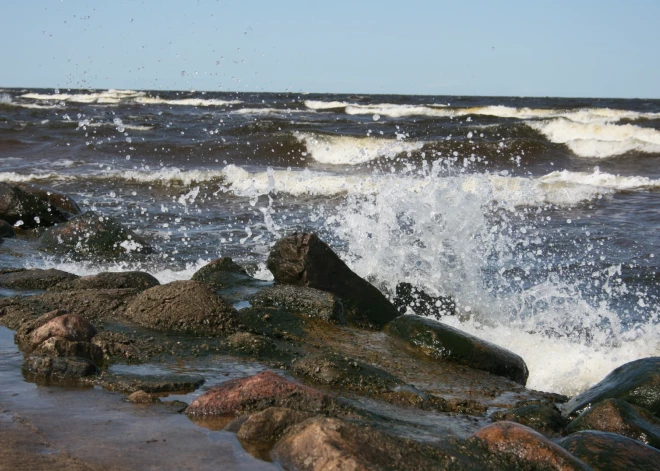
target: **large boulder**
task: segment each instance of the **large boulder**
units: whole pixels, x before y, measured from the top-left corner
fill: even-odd
[[[188,281],[176,281],[165,285],[155,286],[140,293],[128,303],[125,314],[128,318],[145,327],[169,331],[187,332],[202,335],[216,335],[221,334],[228,335],[243,329],[243,325],[238,318],[238,313],[232,306],[228,304],[209,287],[201,283],[190,280]]]
[[[75,342],[90,342],[93,337],[97,334],[96,328],[89,322],[85,319],[75,314],[64,314],[50,320],[34,330],[31,334],[31,347],[35,348],[45,341],[53,337],[57,337]]]
[[[437,321],[413,315],[405,315],[399,317],[388,324],[384,330],[389,334],[405,341],[413,348],[421,351],[433,358],[456,362],[477,369],[508,378],[525,386],[529,374],[526,364],[521,357],[507,350]]]
[[[106,272],[95,275],[66,280],[55,285],[50,288],[51,291],[63,291],[93,289],[133,289],[140,291],[156,286],[160,284],[158,280],[148,273],[136,271],[131,271],[127,272]]]
[[[570,435],[557,443],[570,452],[574,456],[598,471],[617,471],[621,470],[656,471],[660,468],[660,451],[643,443],[614,433],[595,431],[582,431]]]
[[[593,430],[616,433],[642,442],[660,449],[660,420],[642,408],[632,405],[621,399],[610,398],[603,400],[584,412],[566,427],[566,433],[572,433],[584,430]]]
[[[51,337],[40,344],[33,352],[36,355],[55,357],[77,357],[91,360],[94,364],[99,366],[103,364],[104,356],[102,349],[94,343],[79,341],[72,341],[59,337]]]
[[[36,185],[24,182],[15,182],[13,185],[34,196],[40,200],[55,208],[66,215],[76,215],[81,213],[81,210],[77,203],[69,196],[50,188]]]
[[[50,226],[67,220],[66,216],[56,208],[38,198],[15,185],[3,182],[0,182],[0,218],[10,224],[26,228],[32,228],[42,226]]]
[[[80,315],[90,320],[96,321],[107,320],[123,320],[122,317],[128,303],[134,298],[137,293],[135,289],[77,289],[79,290],[61,291],[54,291],[49,290],[43,293],[33,297],[33,301],[49,307],[51,309],[57,308],[66,310],[74,314]]]
[[[154,253],[153,249],[144,238],[136,234],[131,230],[124,227],[115,219],[92,212],[87,212],[77,216],[66,223],[48,229],[40,239],[40,246],[43,250],[58,253],[99,256],[100,257],[116,257],[121,255],[137,253],[146,254]]]
[[[574,397],[561,407],[563,414],[568,416],[590,405],[608,398],[618,398],[630,403],[647,409],[657,417],[660,417],[660,357],[650,357],[627,363],[615,369],[600,382],[582,393]]]
[[[352,271],[332,250],[328,245],[313,234],[305,233],[296,233],[276,241],[267,261],[267,267],[273,273],[276,283],[305,286],[334,293],[345,302],[345,318],[347,323],[360,326],[381,328],[399,315],[398,311],[380,291]]]
[[[325,321],[340,324],[345,324],[344,315],[344,309],[340,299],[331,293],[312,288],[302,286],[286,285],[276,285],[271,287],[265,288],[260,291],[250,299],[250,303],[254,306],[273,307],[278,307],[307,317],[311,317],[321,319]]]
[[[44,290],[48,288],[64,281],[77,279],[79,276],[56,269],[8,269],[6,270],[0,270],[0,286],[13,289],[32,290]]]

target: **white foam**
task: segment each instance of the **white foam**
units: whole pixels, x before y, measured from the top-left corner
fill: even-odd
[[[72,94],[68,93],[43,94],[35,93],[29,93],[21,95],[20,98],[41,101],[52,101],[63,102],[86,103],[109,104],[116,104],[126,100],[142,97],[146,93],[129,90],[110,90],[105,90],[107,91],[84,93],[76,93]]]
[[[5,93],[1,93],[3,94],[0,94],[0,105],[7,105],[12,104],[12,99],[10,95]]]
[[[200,98],[172,99],[165,99],[158,97],[145,97],[136,98],[135,101],[140,104],[156,105],[163,104],[175,106],[192,106],[199,107],[222,106],[241,104],[243,102],[239,100],[202,99]]]
[[[0,172],[0,181],[5,182],[26,182],[38,180],[49,180],[53,179],[60,180],[65,178],[57,173],[45,173],[27,174],[27,175],[14,172]]]
[[[105,174],[105,178],[120,179],[131,181],[149,183],[174,184],[182,184],[188,186],[194,183],[214,181],[222,179],[225,173],[221,170],[183,170],[173,167],[166,167],[155,171],[151,170],[132,170],[109,172]]]
[[[401,153],[408,153],[421,150],[425,142],[408,142],[401,140],[371,138],[367,137],[363,138],[344,136],[333,136],[320,134],[300,133],[295,133],[295,137],[304,144],[314,160],[327,164],[356,165],[383,157],[392,158]]]
[[[232,114],[247,115],[284,115],[296,113],[309,113],[309,111],[305,110],[292,109],[286,108],[287,109],[269,108],[243,108],[241,109],[232,111]]]
[[[349,105],[349,103],[336,101],[327,102],[321,101],[309,100],[305,100],[304,104],[307,108],[315,110],[324,110],[333,109],[344,108]]]
[[[558,119],[525,123],[540,132],[552,142],[567,145],[572,152],[580,157],[599,158],[605,158],[624,154],[632,151],[648,153],[660,153],[660,131],[654,129],[627,124],[623,125],[592,123],[587,124],[574,122],[564,119]]]

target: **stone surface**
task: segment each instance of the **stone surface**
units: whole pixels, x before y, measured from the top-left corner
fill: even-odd
[[[243,268],[237,264],[229,257],[223,257],[212,261],[200,269],[192,276],[192,280],[207,284],[217,289],[221,289],[230,285],[253,280]]]
[[[277,284],[284,284],[305,286],[333,293],[341,299],[345,308],[344,312],[346,323],[354,325],[380,328],[399,315],[398,311],[379,290],[353,272],[332,250],[328,245],[313,234],[305,233],[297,233],[280,239],[274,246],[267,261],[267,267],[273,274]]]
[[[148,393],[142,390],[140,390],[130,394],[127,398],[128,402],[145,404],[148,403],[156,403],[161,402],[159,398],[153,394]]]
[[[136,290],[132,289],[81,289],[83,290],[60,291],[48,291],[44,293],[33,297],[33,300],[47,306],[51,309],[56,308],[65,309],[73,314],[77,314],[94,321],[107,320],[123,320],[123,315],[129,302],[137,295]]]
[[[235,353],[244,354],[256,357],[261,357],[273,359],[277,357],[276,347],[271,340],[262,336],[246,332],[238,332],[230,336],[225,340],[224,345],[231,351]]]
[[[170,374],[160,375],[141,375],[119,374],[106,373],[101,377],[95,380],[95,384],[99,385],[106,389],[131,394],[137,391],[142,391],[149,394],[158,393],[179,393],[192,392],[201,386],[204,382],[203,377],[195,376]]]
[[[562,432],[567,423],[566,419],[561,415],[560,411],[556,408],[547,404],[530,404],[503,412],[493,414],[493,419],[499,421],[509,421],[519,423],[545,434],[556,434]]]
[[[73,218],[65,224],[60,224],[47,230],[40,239],[40,248],[50,252],[114,258],[121,255],[130,254],[149,254],[155,251],[144,238],[135,234],[132,230],[125,228],[115,219],[92,212],[87,212]]]
[[[142,291],[151,287],[160,285],[157,279],[148,273],[136,271],[130,271],[128,272],[106,272],[95,275],[66,280],[55,285],[50,288],[51,291],[64,291],[90,289],[134,289],[138,291]]]
[[[607,398],[618,398],[630,403],[647,409],[657,417],[660,417],[660,357],[650,357],[627,363],[615,369],[599,383],[573,398],[560,408],[566,417],[588,406]]]
[[[5,221],[0,219],[0,238],[12,238],[16,237],[16,233],[12,225]]]
[[[75,314],[65,314],[54,318],[34,330],[31,335],[31,347],[35,348],[48,339],[52,337],[57,337],[76,342],[89,342],[97,333],[96,328],[89,322],[85,319]]]
[[[15,182],[13,185],[34,196],[65,214],[76,215],[81,213],[81,210],[77,203],[69,196],[53,189],[24,182]]]
[[[67,280],[74,280],[79,276],[56,269],[17,269],[15,270],[4,270],[0,271],[0,285],[12,289],[35,290],[44,290],[50,287]]]
[[[97,373],[97,368],[91,360],[75,357],[56,357],[36,355],[29,355],[24,360],[22,367],[23,374],[30,379],[42,380],[71,379],[77,379],[93,375]]]
[[[596,471],[626,471],[630,470],[641,471],[658,471],[660,467],[660,451],[635,440],[613,433],[594,431],[582,431],[570,435],[557,443]]]
[[[42,343],[35,349],[33,353],[38,355],[56,357],[78,357],[91,360],[95,365],[99,366],[103,364],[103,351],[96,345],[90,342],[72,341],[58,337],[51,337]]]
[[[427,317],[433,316],[437,319],[447,315],[454,315],[456,307],[455,302],[450,296],[432,296],[420,289],[413,286],[412,284],[404,282],[397,285],[395,290],[396,294],[393,303],[401,314],[406,314],[408,309],[412,310],[414,314]]]
[[[399,317],[387,325],[384,330],[389,334],[403,340],[413,347],[420,350],[434,358],[457,362],[470,367],[508,378],[521,384],[525,384],[529,373],[524,360],[519,356],[507,350],[454,328],[433,320],[413,315],[407,315]]]
[[[277,307],[308,317],[312,317],[339,324],[345,324],[344,313],[344,309],[340,299],[331,293],[303,286],[287,285],[278,285],[262,289],[250,299],[250,303],[254,306],[273,307]]]
[[[66,221],[66,217],[60,211],[41,200],[37,197],[12,184],[0,182],[0,218],[12,225],[17,225],[22,228],[31,228],[43,226],[51,226],[54,224]]]
[[[566,427],[566,433],[572,433],[584,430],[592,430],[616,433],[639,441],[660,449],[660,421],[649,412],[639,407],[634,406],[620,399],[609,399],[603,400],[584,412]]]
[[[285,431],[290,427],[303,421],[308,419],[313,415],[310,413],[286,408],[276,407],[272,407],[250,415],[241,425],[237,432],[237,437],[242,440],[264,442],[273,442],[280,438]]]
[[[192,280],[188,281],[177,281],[167,284],[153,287],[142,292],[129,302],[125,313],[128,318],[145,327],[161,330],[184,332],[206,335],[231,334],[243,329],[236,310],[213,292],[211,288],[201,283]]]

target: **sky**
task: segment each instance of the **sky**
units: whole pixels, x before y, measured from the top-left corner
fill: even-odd
[[[242,91],[522,96],[660,98],[660,0],[598,1],[576,0],[446,1],[399,1],[195,0],[85,1],[77,0],[0,0],[1,58],[0,87]]]

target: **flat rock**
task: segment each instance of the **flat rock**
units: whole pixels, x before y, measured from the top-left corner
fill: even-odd
[[[340,299],[332,293],[308,287],[291,285],[276,285],[261,290],[249,300],[253,306],[272,307],[281,308],[303,316],[321,319],[327,322],[338,323],[336,324],[345,325],[344,313],[344,309]]]
[[[67,220],[66,216],[57,209],[34,195],[29,193],[15,185],[3,182],[0,182],[0,218],[12,225],[17,225],[23,228],[31,228],[43,226],[50,226]]]
[[[195,390],[201,386],[204,382],[204,378],[197,376],[171,374],[161,375],[139,375],[106,373],[101,377],[95,380],[95,383],[109,390],[122,392],[126,394],[131,394],[137,391],[142,391],[149,394],[158,393],[190,392]]]
[[[630,403],[647,409],[657,417],[660,417],[660,357],[649,357],[627,363],[615,369],[600,382],[582,393],[574,397],[561,407],[563,414],[568,416],[590,405],[608,398],[618,398]]]
[[[399,315],[398,311],[378,289],[352,271],[332,250],[328,245],[313,234],[305,233],[296,233],[276,241],[267,261],[267,267],[273,274],[277,284],[299,285],[330,292],[338,296],[344,302],[346,322],[352,325],[381,328]]]
[[[525,385],[529,372],[523,359],[512,352],[437,321],[413,315],[405,315],[399,317],[387,325],[384,330],[389,334],[405,341],[412,347],[421,351],[434,358],[456,362],[477,369],[508,378],[520,384]]]
[[[31,335],[31,347],[35,348],[45,341],[53,337],[57,337],[76,342],[89,342],[97,333],[96,328],[88,321],[80,316],[73,314],[64,314],[50,320],[33,331]]]
[[[658,471],[660,467],[660,451],[643,443],[614,433],[595,431],[582,431],[570,435],[557,443],[596,471],[626,471],[630,470],[643,471]]]
[[[163,285],[153,287],[142,292],[129,302],[125,314],[128,318],[145,327],[168,331],[186,332],[204,335],[232,334],[244,328],[238,317],[237,311],[216,294],[210,287],[198,282],[190,280],[188,281],[177,281]]]
[[[70,273],[55,269],[17,269],[4,272],[0,272],[0,285],[11,289],[34,290],[44,290],[64,281],[78,279],[78,276]]]
[[[22,367],[23,374],[33,379],[44,380],[69,379],[76,379],[90,376],[97,373],[97,368],[91,360],[83,358],[73,357],[56,357],[36,355],[29,355],[24,360]]]
[[[95,275],[76,278],[63,281],[49,288],[52,291],[65,291],[91,289],[133,289],[137,291],[142,291],[149,288],[160,285],[159,281],[154,277],[148,273],[137,271],[131,271],[127,272],[106,272]]]

